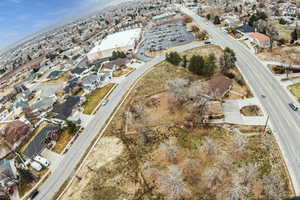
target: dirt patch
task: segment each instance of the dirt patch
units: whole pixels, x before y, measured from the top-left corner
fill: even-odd
[[[266,50],[258,54],[259,58],[263,60],[269,61],[273,61],[287,63],[287,61],[291,62],[293,64],[300,64],[300,56],[299,58],[300,50],[300,46],[284,46],[286,47],[282,47],[274,48],[272,52],[270,52]]]
[[[242,108],[241,108],[240,112],[245,116],[263,116],[263,114],[259,107],[255,105],[250,105],[252,106],[246,106]]]
[[[71,186],[64,195],[62,199],[66,200],[70,199],[71,200],[76,199],[80,200],[81,199],[86,199],[82,197],[82,192],[88,185],[93,177],[97,175],[97,171],[103,166],[109,163],[115,159],[122,154],[123,150],[123,145],[118,138],[114,137],[103,137],[98,143],[93,150],[89,156],[85,166],[79,172],[78,176],[82,178],[81,180],[75,179]],[[114,192],[110,195],[112,196],[107,196],[108,199],[114,199],[113,196],[119,194]],[[102,189],[107,193],[112,190],[109,187]],[[111,176],[115,176],[112,173]],[[96,185],[96,183],[93,184]]]

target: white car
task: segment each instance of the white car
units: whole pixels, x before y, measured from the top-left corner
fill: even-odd
[[[36,161],[32,161],[31,163],[30,161],[30,165],[34,170],[38,171],[41,171],[42,170],[42,166],[37,162]]]
[[[102,101],[101,105],[104,106],[108,103],[108,101],[110,100],[106,99]]]
[[[49,167],[50,163],[48,160],[42,157],[37,155],[37,157],[36,155],[33,159],[41,164],[45,167]]]

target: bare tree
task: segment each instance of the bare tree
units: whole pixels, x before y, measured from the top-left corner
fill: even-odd
[[[137,120],[144,121],[146,117],[144,107],[143,105],[136,104],[138,105],[131,106],[129,110],[134,120]]]
[[[204,171],[202,175],[203,177],[204,183],[205,183],[207,188],[215,189],[221,184],[223,180],[225,175],[223,170],[217,167],[209,167]]]
[[[236,184],[232,185],[232,186],[228,188],[227,193],[227,198],[230,200],[237,200],[248,199],[246,198],[250,191],[249,188],[241,184]]]
[[[222,153],[223,154],[218,154],[216,159],[217,159],[220,168],[226,170],[224,171],[229,172],[232,167],[233,163],[233,159],[230,156],[230,155]]]
[[[244,152],[245,148],[247,147],[248,141],[247,137],[245,136],[239,135],[241,134],[236,134],[233,139],[234,139],[234,143],[235,147],[234,147],[235,152],[239,153]]]
[[[255,164],[251,163],[244,165],[239,168],[238,171],[237,176],[239,176],[240,177],[242,181],[241,183],[247,185],[252,185],[252,183],[256,181],[257,177],[259,172],[257,166]]]
[[[186,185],[183,180],[182,171],[180,168],[174,166],[170,166],[168,167],[168,171],[167,173],[163,173],[163,175],[158,178],[157,183],[159,192],[165,195],[166,199],[174,200],[181,199],[187,199],[191,197],[191,192]]]
[[[176,80],[171,80],[167,81],[166,86],[167,90],[172,94],[173,94],[177,102],[181,103],[185,103],[183,102],[187,101],[187,95],[186,88],[185,88],[189,83],[189,81],[185,79],[174,79]]]
[[[211,155],[215,154],[218,150],[220,146],[219,144],[214,141],[210,138],[206,137],[203,143],[200,147],[200,151],[201,151],[209,155]]]
[[[274,172],[272,172],[268,175],[264,176],[262,181],[263,181],[264,188],[263,193],[264,199],[271,200],[278,200],[283,199],[284,195],[285,197],[285,192],[284,187],[285,189],[285,183],[281,177],[276,173]]]
[[[179,150],[177,143],[175,139],[172,138],[161,144],[159,146],[160,152],[160,156],[162,160],[173,163],[177,163],[179,154],[180,153]]]

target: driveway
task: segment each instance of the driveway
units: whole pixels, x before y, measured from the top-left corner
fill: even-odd
[[[49,170],[52,172],[54,172],[56,168],[57,168],[59,164],[62,160],[63,159],[63,155],[58,154],[46,148],[42,151],[41,156],[47,159],[50,163]]]
[[[264,116],[252,116],[254,117],[245,116],[240,113],[240,109],[243,107],[253,105],[259,105],[258,101],[254,98],[250,98],[248,99],[226,100],[224,104],[223,102],[223,111],[225,116],[224,121],[224,122],[228,123],[244,125],[265,125],[266,121],[266,117]]]

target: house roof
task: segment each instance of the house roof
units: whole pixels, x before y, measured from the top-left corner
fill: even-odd
[[[233,81],[227,77],[219,73],[217,74],[216,74],[207,82],[209,87],[213,90],[215,91],[216,98],[221,98],[230,87],[231,86]]]
[[[87,70],[87,68],[83,68],[78,67],[74,68],[71,72],[73,74],[78,74],[78,75],[83,73],[83,72]]]
[[[64,92],[66,93],[69,93],[71,89],[76,87],[77,85],[78,87],[78,82],[79,78],[75,78],[73,79],[68,81],[67,84],[68,85],[64,88]]]
[[[41,100],[35,103],[30,106],[32,110],[41,109],[47,109],[53,105],[54,101],[54,97],[46,97]]]
[[[254,27],[253,27],[248,24],[243,24],[242,26],[237,29],[244,33],[248,33],[255,32],[255,31]]]
[[[255,32],[254,33],[250,33],[249,36],[250,37],[256,39],[261,43],[268,43],[270,40],[271,39],[267,36],[261,33]]]
[[[121,67],[121,66],[125,66],[129,63],[129,59],[127,58],[116,58],[118,59],[109,62],[105,64],[105,68],[106,67],[110,69],[114,69],[113,68],[115,65]]]
[[[47,78],[50,79],[56,78],[63,72],[61,71],[56,70],[54,71],[53,71],[49,74]]]
[[[10,162],[9,160],[0,160],[0,181],[5,180],[5,179],[7,180],[11,179],[7,177],[14,177],[14,174],[11,167]]]
[[[13,121],[6,124],[5,128],[1,130],[1,137],[7,142],[11,145],[14,146],[21,138],[23,136],[28,135],[26,134],[30,131],[30,127],[26,124],[23,122],[19,120],[15,120],[17,121]]]
[[[56,118],[59,119],[64,120],[68,118],[72,112],[73,108],[79,103],[80,99],[80,97],[76,96],[69,96],[65,102],[61,104],[54,104],[53,111],[55,114],[56,112]]]
[[[19,101],[15,101],[14,104],[15,108],[19,108],[20,107],[21,108],[29,106],[28,105],[28,103],[22,100],[17,100]]]
[[[2,139],[1,141],[0,139],[0,159],[2,159],[6,157],[12,150],[11,149],[6,142]]]
[[[99,75],[91,74],[85,77],[84,78],[82,81],[82,85],[89,85],[94,84],[92,83],[100,79],[100,76]]]
[[[53,131],[59,131],[60,129],[60,127],[56,125],[50,124],[45,127],[36,135],[32,141],[28,146],[23,153],[24,154],[28,157],[31,158],[36,154],[41,152],[44,148],[46,144],[45,141],[46,138],[48,134],[49,133]]]

